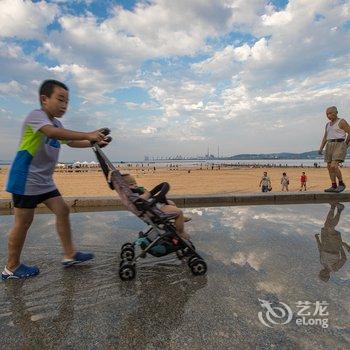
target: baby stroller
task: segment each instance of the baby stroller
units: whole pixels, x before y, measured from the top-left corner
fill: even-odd
[[[136,274],[136,262],[141,258],[145,258],[148,253],[158,258],[175,252],[179,259],[186,259],[189,267],[194,275],[201,275],[205,274],[207,270],[207,266],[204,260],[196,251],[193,243],[188,240],[182,239],[177,233],[174,224],[174,220],[178,214],[166,213],[157,208],[156,204],[164,199],[170,188],[169,184],[165,182],[160,184],[150,191],[152,197],[147,200],[140,198],[140,195],[132,192],[128,185],[124,180],[121,174],[108,159],[96,142],[93,146],[93,150],[102,169],[110,188],[116,190],[124,206],[147,224],[146,228],[138,234],[138,239],[131,243],[129,242],[122,245],[120,254],[121,260],[119,270],[119,275],[122,280],[131,280],[135,278]],[[139,247],[140,253],[136,254],[137,247]],[[106,135],[110,132],[106,129],[105,133]]]

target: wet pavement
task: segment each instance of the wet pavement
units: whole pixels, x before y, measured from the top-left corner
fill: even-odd
[[[135,282],[121,282],[118,276],[120,246],[127,241],[133,240],[144,226],[139,219],[127,212],[110,212],[76,213],[71,216],[75,241],[78,248],[95,252],[96,258],[93,262],[65,270],[60,267],[60,246],[55,231],[53,216],[45,214],[37,215],[28,236],[23,255],[23,262],[40,266],[41,274],[37,277],[23,281],[0,282],[0,349],[258,349],[348,349],[350,338],[350,269],[348,260],[350,247],[350,203],[343,211],[341,205],[314,204],[302,205],[198,208],[183,210],[194,219],[187,226],[196,247],[208,264],[207,276],[194,277],[186,264],[172,255],[161,258],[148,258],[139,262]],[[0,264],[4,265],[6,257],[6,234],[13,220],[13,216],[0,216]]]

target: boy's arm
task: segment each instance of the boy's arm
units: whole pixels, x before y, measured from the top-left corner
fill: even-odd
[[[92,132],[85,133],[87,132],[79,132],[66,129],[62,128],[58,128],[51,125],[46,125],[42,127],[41,126],[40,131],[50,138],[61,140],[82,141],[84,140],[90,142],[99,142],[103,140],[106,136],[101,132],[104,129],[100,129]]]
[[[80,140],[76,140],[74,141],[70,141],[66,144],[70,147],[75,148],[86,148],[91,147],[91,142],[86,140],[84,140],[78,141]]]
[[[92,147],[91,142],[86,140],[81,140],[83,141],[68,141],[67,145],[70,147],[75,148],[87,148]],[[101,147],[99,148],[103,148],[109,144],[112,139],[110,137],[108,138],[105,137],[105,140],[98,142],[98,145]]]

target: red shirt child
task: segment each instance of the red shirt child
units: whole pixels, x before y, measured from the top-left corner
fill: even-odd
[[[306,187],[307,177],[305,173],[306,172],[302,172],[302,174],[300,178],[301,186],[300,191],[302,191],[303,187],[306,192]]]

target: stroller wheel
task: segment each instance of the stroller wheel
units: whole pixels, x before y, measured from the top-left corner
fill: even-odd
[[[136,274],[136,271],[135,264],[131,263],[128,261],[124,261],[121,265],[119,271],[119,275],[121,279],[121,280],[125,281],[134,279]]]
[[[188,266],[191,267],[191,265],[195,260],[199,259],[197,255],[191,255],[188,260]]]
[[[191,262],[190,267],[191,270],[194,275],[203,275],[205,274],[207,270],[207,266],[204,260],[197,258],[196,258]]]
[[[129,242],[128,242],[124,244],[123,244],[121,248],[121,250],[122,250],[127,247],[130,248],[128,247],[132,248],[135,246],[131,243]]]
[[[120,254],[121,259],[126,260],[132,261],[133,260],[135,256],[135,252],[133,247],[127,246],[123,248]]]

